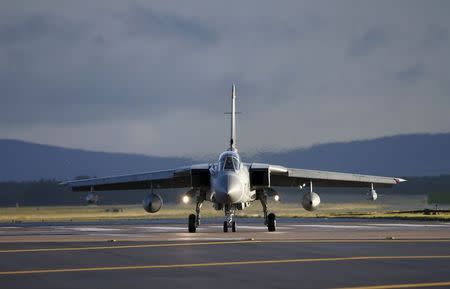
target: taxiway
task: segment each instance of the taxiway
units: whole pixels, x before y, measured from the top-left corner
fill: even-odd
[[[12,224],[0,224],[0,288],[214,288],[329,288],[352,287],[369,288],[450,287],[450,222],[420,222],[391,220],[293,219],[279,219],[277,232],[267,232],[260,219],[239,219],[238,233],[223,233],[219,220],[211,219],[204,222],[198,233],[188,234],[184,220],[98,222],[94,223]]]

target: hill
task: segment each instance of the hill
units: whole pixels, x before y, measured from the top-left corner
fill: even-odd
[[[402,135],[366,140],[315,145],[309,148],[273,153],[269,152],[261,153],[256,156],[257,161],[279,164],[290,167],[296,167],[312,169],[337,171],[392,176],[430,176],[450,173],[450,133],[444,134],[424,134]]]
[[[59,180],[70,179],[80,175],[97,176],[102,176],[133,173],[155,170],[169,169],[174,166],[180,166],[190,163],[188,159],[179,158],[159,157],[134,154],[114,153],[97,152],[75,149],[70,149],[59,147],[32,143],[14,140],[0,140],[0,181],[12,181],[47,179],[55,179]]]
[[[450,133],[445,134],[425,134],[403,135],[358,141],[322,144],[316,145],[311,147],[279,152],[262,152],[255,155],[251,158],[246,158],[244,153],[244,161],[266,162],[285,166],[310,169],[331,170],[381,175],[404,176],[430,176],[450,173]],[[48,179],[70,179],[80,175],[99,176],[123,174],[171,168],[201,161],[174,157],[162,157],[133,154],[97,152],[76,149],[72,149],[13,140],[0,140],[0,181],[14,181]]]

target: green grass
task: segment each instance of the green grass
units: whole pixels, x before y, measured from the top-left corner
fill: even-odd
[[[63,221],[85,221],[106,220],[129,219],[152,219],[185,218],[194,211],[194,204],[182,205],[169,204],[164,206],[160,211],[154,214],[149,214],[144,211],[141,205],[89,206],[55,206],[33,207],[16,207],[0,208],[0,222],[6,223],[15,222],[40,222]],[[390,206],[378,203],[370,202],[346,203],[329,203],[321,204],[320,209],[312,212],[305,211],[300,204],[294,203],[275,203],[269,203],[270,210],[276,213],[280,217],[291,217],[306,218],[325,217],[381,218],[421,219],[428,220],[432,219],[441,220],[450,220],[450,214],[431,215],[417,214],[403,214],[390,212]],[[262,211],[259,202],[255,202],[248,208],[242,211],[237,211],[237,216],[246,217],[262,217]],[[205,203],[202,209],[202,217],[223,217],[223,212],[214,210],[210,203]]]

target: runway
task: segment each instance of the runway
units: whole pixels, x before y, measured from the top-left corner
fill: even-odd
[[[260,219],[238,219],[238,233],[223,233],[219,219],[206,219],[198,233],[192,234],[186,232],[185,220],[96,222],[92,223],[20,224],[0,224],[0,288],[207,288],[228,288],[234,286],[241,288],[409,288],[450,287],[450,222],[425,222],[340,219],[279,219],[277,232],[267,232]]]

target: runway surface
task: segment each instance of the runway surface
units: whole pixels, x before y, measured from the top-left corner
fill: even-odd
[[[238,233],[223,233],[220,220],[205,220],[197,234],[187,233],[185,220],[96,222],[97,223],[5,224],[0,225],[0,288],[212,288],[336,288],[349,287],[372,288],[427,288],[431,287],[450,288],[450,222],[421,222],[390,220],[316,219],[278,219],[277,232],[269,232],[259,219],[238,219]]]

